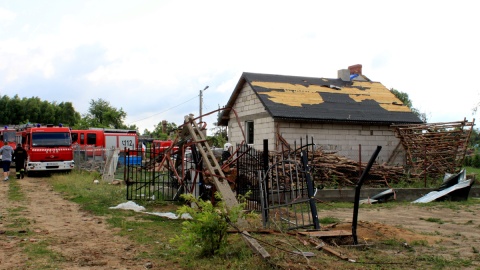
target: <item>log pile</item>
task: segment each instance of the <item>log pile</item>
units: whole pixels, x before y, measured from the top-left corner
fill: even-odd
[[[311,174],[316,184],[330,187],[335,186],[342,187],[355,186],[359,179],[367,163],[358,164],[360,163],[358,162],[336,154],[331,152],[323,152],[320,148],[314,152],[309,152],[309,164],[311,168]],[[388,166],[385,164],[374,164],[370,170],[364,184],[371,186],[384,186],[387,184],[393,184],[405,180],[404,168],[401,166]]]

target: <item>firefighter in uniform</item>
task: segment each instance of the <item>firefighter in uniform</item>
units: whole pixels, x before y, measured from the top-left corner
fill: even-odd
[[[27,159],[27,151],[23,148],[22,148],[21,144],[17,144],[17,146],[15,150],[14,149],[13,160],[15,162],[16,174],[16,178],[18,179],[22,179],[24,178],[25,168],[25,162]]]

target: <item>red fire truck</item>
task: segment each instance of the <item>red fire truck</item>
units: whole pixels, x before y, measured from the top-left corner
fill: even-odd
[[[7,141],[10,146],[15,149],[16,147],[15,137],[16,135],[16,129],[11,128],[8,126],[4,126],[4,129],[0,130],[0,142],[2,142]]]
[[[57,171],[71,171],[74,167],[73,153],[70,128],[61,126],[55,126],[50,124],[46,126],[37,125],[33,126],[29,125],[19,128],[16,134],[16,142],[21,143],[28,154],[28,158],[26,166],[26,171],[28,175],[34,172]]]
[[[73,145],[78,144],[82,150],[87,146],[98,147],[109,149],[113,148],[122,150],[122,151],[126,148],[132,150],[137,149],[138,145],[138,133],[134,130],[110,129],[93,128],[86,130],[71,130]]]
[[[172,140],[153,140],[152,145],[154,154],[157,155],[161,154],[166,151],[166,150],[172,146],[173,142]],[[172,150],[176,151],[178,150],[178,146],[174,146]]]

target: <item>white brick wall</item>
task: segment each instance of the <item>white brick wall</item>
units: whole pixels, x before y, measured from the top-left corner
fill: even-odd
[[[254,147],[258,149],[263,149],[263,140],[268,138],[269,144],[269,149],[274,149],[275,138],[273,118],[268,117],[262,103],[256,96],[251,88],[247,85],[246,85],[241,91],[233,108],[235,109],[240,120],[241,130],[234,113],[231,111],[229,116],[231,120],[229,121],[228,130],[229,141],[234,145],[245,140],[242,135],[241,128],[245,133],[245,121],[254,121]],[[259,117],[258,114],[261,114],[264,113],[266,117]]]
[[[337,150],[339,154],[354,160],[359,160],[359,145],[361,145],[361,158],[363,163],[368,161],[378,145],[382,146],[382,150],[379,154],[377,161],[381,163],[386,162],[399,142],[398,138],[394,137],[394,132],[387,126],[344,125],[323,124],[312,124],[312,128],[304,129],[292,128],[290,123],[279,123],[279,129],[283,137],[292,145],[296,139],[298,145],[300,139],[306,136],[314,138],[314,142],[326,150]],[[404,164],[404,153],[403,150],[392,163],[395,164]],[[372,136],[370,131],[374,131]]]

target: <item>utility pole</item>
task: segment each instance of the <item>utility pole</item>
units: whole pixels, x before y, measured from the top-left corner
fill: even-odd
[[[203,92],[207,90],[209,88],[208,84],[203,90],[200,90],[199,99],[200,97],[199,104],[199,118],[201,123],[202,121],[202,114],[203,98]]]

